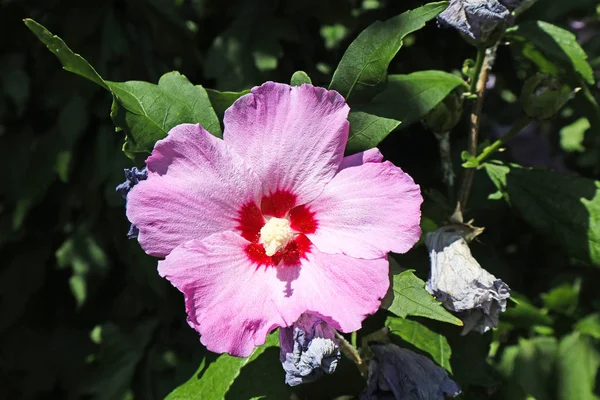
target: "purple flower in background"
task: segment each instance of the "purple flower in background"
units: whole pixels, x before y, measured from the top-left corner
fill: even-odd
[[[131,189],[141,181],[146,180],[148,176],[148,172],[146,166],[140,170],[134,166],[133,168],[124,170],[126,181],[120,184],[116,187],[116,191],[127,201],[127,196]],[[131,238],[137,238],[139,233],[139,229],[132,223],[126,237]]]
[[[408,350],[399,347],[393,344],[377,344],[370,347],[375,357],[369,362],[369,371],[367,387],[360,395],[360,400],[443,400],[449,397],[455,397],[461,393],[460,387],[450,378],[444,369],[436,365],[426,357]]]
[[[322,319],[311,314],[303,314],[292,326],[280,329],[279,335],[280,343],[280,357],[283,367],[286,372],[285,382],[291,386],[294,386],[316,380],[321,377],[323,373],[332,374],[335,370],[340,357],[340,352],[335,335],[335,330]]]
[[[438,16],[438,20],[442,26],[455,28],[472,39],[479,41],[486,41],[495,30],[501,27],[506,28],[512,21],[512,16],[509,9],[518,1],[476,0],[450,0],[450,6]]]

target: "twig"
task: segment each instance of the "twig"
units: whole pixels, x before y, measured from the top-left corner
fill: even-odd
[[[471,112],[471,121],[468,145],[468,152],[475,158],[477,150],[477,144],[480,122],[480,118],[482,109],[487,79],[496,56],[497,45],[494,46],[484,50],[480,49],[478,52],[477,62],[475,72],[479,71],[476,79],[471,82],[471,86],[474,90],[474,94],[477,96]],[[466,207],[472,184],[475,170],[471,168],[464,171],[461,185],[458,197],[458,203],[463,212]]]
[[[509,140],[520,132],[527,126],[530,124],[531,120],[530,118],[524,116],[517,121],[511,128],[509,131],[502,136],[489,146],[484,149],[480,155],[476,157],[477,164],[480,164],[505,144]]]
[[[367,366],[363,361],[356,348],[350,343],[338,332],[336,332],[336,337],[339,341],[341,351],[344,355],[355,363],[359,371],[364,378],[367,378],[368,374],[368,370]]]

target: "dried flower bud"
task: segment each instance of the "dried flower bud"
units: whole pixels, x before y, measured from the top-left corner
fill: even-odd
[[[568,86],[562,84],[555,78],[547,74],[536,74],[525,81],[520,98],[521,104],[525,112],[529,117],[539,119],[548,119],[557,113],[573,96],[575,92],[571,90]]]
[[[148,176],[148,172],[146,167],[140,170],[135,167],[124,170],[126,181],[120,184],[116,187],[116,191],[127,201],[127,195],[131,189],[141,181],[146,180]],[[135,238],[138,236],[139,232],[138,228],[132,223],[129,230],[127,234],[128,238]]]
[[[335,330],[321,319],[310,314],[302,314],[298,320],[290,327],[280,329],[279,335],[280,341],[280,358],[286,374],[285,382],[291,386],[314,381],[321,377],[323,373],[332,374],[335,370],[341,355],[335,335]]]
[[[430,277],[426,285],[426,289],[439,300],[446,309],[456,312],[463,318],[464,326],[462,335],[474,330],[483,333],[498,325],[499,312],[506,310],[506,301],[510,295],[510,289],[502,280],[498,279],[481,267],[472,255],[467,242],[478,234],[477,228],[461,224],[454,224],[439,229],[426,235],[425,243],[429,250],[431,265]]]
[[[375,357],[369,363],[369,371],[367,387],[360,395],[360,400],[403,400],[407,399],[420,400],[443,400],[449,397],[454,397],[461,393],[460,387],[450,378],[444,369],[436,365],[426,357],[408,350],[399,347],[393,344],[377,344],[369,346]]]
[[[450,0],[450,6],[438,16],[438,20],[442,26],[450,26],[458,30],[464,34],[469,38],[478,42],[488,43],[496,40],[509,25],[513,23],[513,18],[508,8],[503,3],[496,0]],[[507,2],[513,4],[515,0]]]
[[[462,90],[456,90],[451,93],[441,102],[437,105],[425,116],[423,121],[426,127],[435,133],[443,133],[448,132],[456,126],[462,117],[463,109],[463,103]]]

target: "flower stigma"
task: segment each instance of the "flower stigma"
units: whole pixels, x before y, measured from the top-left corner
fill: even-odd
[[[290,221],[286,218],[271,217],[260,230],[259,244],[263,244],[265,250],[265,254],[270,257],[282,249],[293,239],[295,235],[290,226]]]

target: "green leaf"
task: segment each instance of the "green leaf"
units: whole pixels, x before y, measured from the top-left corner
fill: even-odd
[[[501,398],[514,399],[531,396],[537,400],[552,399],[554,377],[553,373],[558,347],[556,339],[552,337],[537,337],[532,339],[520,339],[518,345],[509,346],[504,349],[501,359],[497,367],[499,371],[506,379]]]
[[[591,338],[583,336],[578,333],[572,333],[562,339],[559,345],[556,369],[557,375],[557,400],[597,400],[598,398],[594,393],[595,380],[600,364],[600,355],[593,344]]]
[[[388,310],[398,316],[404,318],[409,315],[419,316],[428,318],[461,326],[463,325],[462,321],[451,314],[442,307],[441,303],[437,302],[425,289],[425,282],[414,275],[413,270],[407,270],[393,277],[393,299]]]
[[[31,19],[25,19],[24,23],[48,49],[58,57],[64,69],[71,72],[79,75],[99,85],[105,89],[110,90],[104,80],[86,60],[78,54],[74,53],[58,36],[52,34],[43,26]]]
[[[585,148],[583,144],[585,133],[591,126],[589,120],[586,118],[580,118],[568,125],[560,129],[560,145],[563,150],[567,152],[584,152]]]
[[[528,224],[541,233],[549,236],[572,256],[581,260],[600,266],[600,182],[589,179],[544,170],[523,168],[515,165],[508,166],[497,163],[485,163],[485,168],[490,178],[502,193],[513,209],[517,211]]]
[[[230,356],[226,354],[221,355],[213,362],[208,365],[203,361],[198,370],[189,380],[177,388],[166,397],[166,400],[186,400],[209,399],[223,399],[240,373],[243,367],[254,360],[263,353],[266,349],[277,346],[279,342],[277,333],[271,333],[267,338],[266,342],[263,346],[257,347],[251,356],[247,358],[241,358]]]
[[[164,138],[172,127],[182,123],[198,123],[215,136],[220,137],[223,132],[205,89],[201,86],[193,86],[186,77],[177,72],[170,72],[160,78],[158,85],[140,81],[115,82],[104,80],[84,58],[72,52],[64,42],[35,21],[28,19],[24,22],[33,32],[59,59],[65,69],[91,80],[112,93],[114,98],[111,114],[114,124],[128,135],[123,150],[131,158],[135,158],[137,153],[150,153],[156,141]]]
[[[312,81],[305,71],[297,71],[292,75],[291,80],[291,82],[290,82],[292,86],[299,86],[303,84],[312,84]]]
[[[550,60],[568,71],[575,71],[585,80],[590,84],[594,83],[593,71],[587,60],[587,55],[579,44],[575,35],[567,30],[546,22],[540,21],[527,21],[511,29],[507,32],[508,38],[530,42]],[[539,65],[543,67],[544,65],[534,53],[525,51],[523,55],[527,56]],[[552,73],[553,71],[546,69],[546,72]]]
[[[385,83],[389,64],[403,44],[403,39],[409,34],[422,28],[426,22],[434,18],[446,8],[449,3],[444,2],[430,3],[416,9],[405,12],[384,22],[378,21],[366,28],[349,46],[343,56],[334,74],[329,88],[338,91],[349,101],[364,102],[370,100],[380,89]]]
[[[247,90],[239,92],[222,92],[212,89],[207,88],[206,91],[213,107],[219,119],[222,120],[224,115],[225,110],[231,106],[238,98],[250,92],[250,90]]]
[[[441,71],[431,70],[429,71],[421,71],[406,75],[390,75],[388,83],[384,91],[374,97],[371,103],[356,107],[349,115],[350,131],[346,152],[350,154],[365,150],[377,146],[388,134],[399,126],[405,127],[421,119],[455,89],[465,83],[460,77]]]
[[[118,102],[111,115],[116,126],[123,129],[127,134],[127,140],[123,150],[130,156],[135,153],[151,152],[157,140],[164,138],[170,129],[181,123],[199,123],[208,131],[218,137],[222,136],[221,126],[205,90],[201,85],[193,86],[185,76],[177,72],[171,72],[162,76],[157,85],[140,81],[114,82],[106,81]]]
[[[349,137],[345,151],[347,155],[353,154],[359,152],[375,147],[390,133],[400,125],[400,121],[392,119],[380,117],[366,112],[356,111],[351,111],[348,117],[350,128]]]
[[[413,320],[394,317],[387,317],[386,324],[390,329],[392,334],[399,336],[404,341],[429,354],[436,363],[452,374],[452,369],[450,363],[451,349],[446,338],[442,335]]]
[[[476,157],[472,156],[468,151],[462,151],[461,154],[461,158],[464,162],[462,165],[463,168],[475,168],[479,166],[479,162],[477,161]]]
[[[590,315],[578,321],[575,326],[575,329],[579,332],[585,335],[588,335],[596,339],[600,339],[600,313],[595,313]]]
[[[546,308],[570,316],[576,311],[579,301],[579,296],[581,288],[581,279],[576,279],[574,283],[565,283],[553,288],[550,292],[541,294],[540,296]]]

